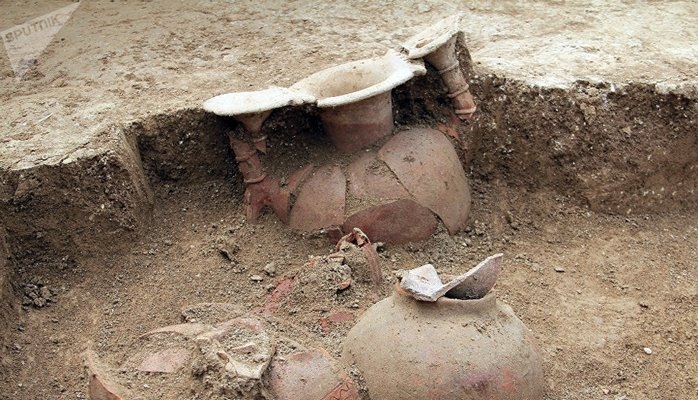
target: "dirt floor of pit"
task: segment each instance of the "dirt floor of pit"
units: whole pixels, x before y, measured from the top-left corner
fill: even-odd
[[[696,186],[696,104],[680,95],[661,95],[640,85],[625,93],[609,84],[582,84],[563,90],[522,90],[508,80],[481,74],[471,82],[481,110],[474,124],[464,131],[464,157],[473,188],[473,205],[468,230],[452,237],[441,229],[429,242],[401,247],[387,246],[380,258],[386,280],[381,295],[390,293],[394,271],[431,262],[443,272],[460,273],[492,253],[505,252],[505,267],[496,289],[499,299],[510,305],[541,342],[549,399],[693,399],[698,397],[698,296]],[[157,139],[141,137],[140,148],[152,152],[143,160],[154,188],[152,221],[140,236],[127,231],[109,239],[85,238],[93,248],[92,254],[33,251],[34,242],[24,241],[11,261],[14,293],[6,297],[19,311],[16,318],[0,317],[11,324],[0,328],[0,399],[85,399],[87,382],[82,366],[82,352],[89,347],[114,364],[139,343],[139,335],[153,328],[179,322],[181,307],[202,302],[229,302],[247,311],[263,304],[274,284],[303,267],[309,257],[333,251],[325,237],[292,233],[267,214],[258,226],[245,223],[240,205],[242,191],[233,161],[218,138],[184,152],[211,151],[212,163],[178,184],[180,170],[171,162],[176,146],[160,154]],[[311,7],[310,2],[288,3],[289,18],[251,1],[235,12],[222,3],[183,3],[161,12],[159,3],[88,3],[39,62],[38,67],[15,86],[10,64],[3,60],[3,103],[11,105],[2,120],[8,165],[27,167],[61,162],[67,153],[80,155],[98,149],[111,121],[142,120],[144,114],[187,107],[221,91],[290,83],[329,64],[374,55],[412,33],[407,27],[462,7],[454,3],[432,1],[415,11],[405,3]],[[598,35],[597,22],[611,17],[622,21],[629,5],[538,2],[526,8],[502,3],[493,9],[487,4],[473,5],[471,42],[501,75],[536,75],[535,84],[585,78],[577,68],[545,75],[560,53],[570,57],[570,65],[604,65],[597,80],[636,81],[662,73],[661,81],[691,75],[696,65],[660,59],[672,52],[667,44],[683,38],[670,33],[672,9],[682,10],[680,2],[634,7],[632,13],[640,39],[616,55],[604,53],[605,40],[614,30]],[[318,320],[341,309],[358,316],[375,301],[365,283],[356,282],[343,299],[319,296],[290,308],[286,318],[308,336],[298,340],[318,343],[336,355],[351,321],[324,331]],[[14,24],[67,4],[61,1],[28,7],[19,2],[7,8]],[[57,232],[68,219],[70,229],[88,216],[77,214],[43,219]],[[31,205],[31,185],[1,198]],[[49,199],[39,212],[44,216],[63,203]],[[583,33],[581,41],[570,40],[569,25]],[[531,23],[547,35],[529,37]],[[273,261],[277,276],[269,276],[263,268]],[[536,42],[544,57],[526,47]],[[36,175],[58,176],[42,167]],[[109,164],[89,173],[111,172]],[[87,175],[91,191],[101,188]],[[575,58],[577,48],[585,48],[585,57]],[[214,122],[196,127],[217,129]],[[630,57],[638,68],[625,67]],[[43,243],[37,231],[36,248]]]
[[[466,232],[452,237],[441,231],[425,244],[386,248],[380,258],[386,278],[382,294],[388,294],[394,281],[392,272],[430,262],[446,273],[458,273],[497,251],[506,253],[506,262],[496,290],[499,299],[511,305],[540,341],[550,399],[690,399],[696,395],[698,364],[695,260],[698,237],[697,215],[618,217],[599,215],[551,193],[524,193],[496,183],[475,182],[473,214]],[[238,202],[241,195],[226,182],[213,181],[182,188],[161,188],[157,194],[155,221],[150,230],[125,253],[99,254],[83,259],[52,260],[42,263],[19,265],[19,282],[45,285],[52,292],[52,300],[45,308],[24,307],[20,319],[6,330],[2,352],[2,399],[69,398],[84,398],[86,384],[81,354],[89,345],[111,362],[137,347],[139,335],[154,328],[179,322],[181,307],[202,302],[226,302],[250,310],[263,304],[275,281],[298,271],[311,255],[325,254],[332,250],[325,238],[288,233],[269,215],[258,225],[245,224]],[[329,295],[323,305],[301,304],[285,318],[303,325],[312,336],[298,339],[319,343],[338,356],[342,336],[352,323],[340,324],[327,334],[316,321],[333,311],[346,310],[358,316],[374,301],[358,283],[341,303]],[[262,269],[273,261],[278,275],[272,278]],[[232,261],[222,255],[220,249],[236,246]],[[265,277],[262,282],[250,281],[251,274]]]

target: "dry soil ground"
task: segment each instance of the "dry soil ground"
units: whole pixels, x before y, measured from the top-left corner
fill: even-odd
[[[0,399],[85,399],[86,385],[81,353],[90,346],[109,362],[116,362],[137,345],[140,333],[179,321],[181,307],[202,302],[232,303],[248,311],[262,304],[277,281],[301,268],[311,255],[328,254],[333,248],[323,236],[291,232],[267,213],[256,226],[245,221],[241,206],[243,185],[223,136],[229,123],[197,110],[201,101],[220,92],[288,85],[328,65],[379,54],[436,20],[460,10],[466,11],[463,27],[473,63],[467,67],[480,109],[473,123],[455,128],[459,150],[474,191],[468,229],[451,237],[442,228],[427,242],[399,247],[387,245],[381,255],[385,296],[390,292],[393,271],[431,262],[444,272],[460,273],[492,253],[505,252],[505,267],[496,288],[499,299],[511,305],[540,341],[550,399],[689,399],[698,398],[698,108],[696,100],[698,6],[691,2],[613,3],[539,2],[535,3],[426,1],[416,5],[411,2],[113,2],[83,2],[29,72],[17,81],[7,59],[0,58],[2,113],[0,124],[0,243],[7,241],[7,263],[0,257],[2,296],[0,308]],[[286,317],[308,333],[302,340],[323,345],[337,355],[350,322],[325,333],[315,322],[332,311],[345,310],[358,316],[375,301],[358,283],[347,299],[299,303]],[[271,149],[281,149],[274,168],[324,149],[313,110],[285,110],[270,119]],[[395,92],[399,126],[449,126],[448,108],[434,71]],[[71,3],[67,2],[3,2],[0,26],[2,30]],[[262,269],[273,261],[277,277],[270,276]],[[251,274],[263,276],[263,282],[250,281]],[[233,255],[233,261],[221,255],[221,248]]]

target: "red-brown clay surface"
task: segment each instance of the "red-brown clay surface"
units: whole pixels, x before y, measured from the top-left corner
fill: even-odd
[[[381,161],[376,158],[376,152],[364,152],[354,161],[348,167],[346,173],[347,178],[348,194],[359,199],[399,199],[410,198],[407,192],[387,166]]]
[[[455,234],[464,228],[470,208],[470,188],[457,155],[449,141],[440,131],[428,129],[412,129],[397,134],[382,147],[378,154],[378,158],[385,162],[412,196],[422,205],[430,209],[439,216],[451,234]]]
[[[348,217],[343,226],[344,232],[356,227],[362,229],[373,241],[384,241],[395,244],[402,244],[412,241],[419,241],[428,239],[436,229],[438,221],[430,210],[409,199],[402,199],[370,207],[360,211]]]
[[[301,398],[312,400],[359,400],[359,395],[356,386],[326,351],[319,349],[306,350],[288,355],[285,360],[275,361],[270,367],[270,379],[271,387],[278,400],[293,400]]]
[[[346,179],[340,168],[332,166],[327,166],[314,171],[301,187],[290,214],[289,225],[293,228],[309,231],[338,226],[342,225],[344,218],[346,187]]]
[[[692,399],[698,395],[698,277],[696,268],[698,235],[698,155],[696,85],[697,4],[690,1],[634,3],[612,2],[458,2],[445,0],[365,2],[238,2],[83,2],[24,78],[16,81],[6,56],[0,62],[0,399],[86,399],[90,378],[83,372],[83,351],[92,347],[109,366],[118,364],[142,343],[140,334],[181,321],[180,309],[201,302],[222,304],[220,315],[270,308],[284,321],[303,326],[302,335],[288,328],[288,336],[305,337],[337,357],[343,337],[354,322],[331,323],[327,334],[320,321],[338,313],[360,314],[393,289],[395,271],[432,262],[441,273],[460,274],[492,253],[506,253],[495,294],[515,311],[539,340],[549,399],[589,400]],[[472,187],[472,210],[463,233],[450,237],[442,226],[424,243],[386,247],[379,255],[385,282],[377,295],[359,261],[351,287],[337,294],[341,276],[321,268],[298,274],[310,256],[334,251],[324,236],[292,233],[267,211],[254,226],[244,219],[242,179],[227,143],[226,132],[238,126],[199,111],[203,100],[224,92],[262,89],[272,84],[286,86],[333,64],[380,55],[433,21],[464,10],[463,36],[474,62],[466,68],[479,109],[470,124],[454,127],[450,104],[435,70],[394,91],[395,121],[399,128],[440,126],[453,140]],[[311,110],[283,110],[273,113],[264,125],[273,175],[285,179],[304,165],[346,161],[321,150],[331,148]],[[37,2],[3,1],[0,31],[73,3],[58,0]],[[291,292],[291,282],[315,289],[310,293]],[[147,378],[136,374],[129,384],[142,388]]]

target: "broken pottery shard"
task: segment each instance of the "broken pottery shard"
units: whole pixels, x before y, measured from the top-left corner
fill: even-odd
[[[186,323],[182,324],[172,325],[155,329],[145,333],[140,336],[142,338],[155,334],[160,333],[173,333],[178,334],[189,337],[193,337],[211,329],[212,328],[210,325],[195,323]]]
[[[348,311],[338,311],[333,313],[326,317],[323,317],[318,320],[318,324],[324,333],[328,333],[332,331],[333,325],[335,325],[354,321],[355,315]]]
[[[90,400],[123,400],[123,398],[117,394],[115,392],[110,386],[110,385],[104,378],[104,377],[96,373],[91,373],[88,388],[88,394]]]
[[[289,225],[293,228],[308,231],[336,226],[340,226],[344,220],[346,181],[344,175],[338,166],[327,166],[317,170],[313,175],[308,178],[301,188],[297,198],[291,210]]]
[[[259,349],[257,345],[253,342],[248,342],[244,344],[230,349],[228,350],[232,353],[243,354],[250,354],[258,351]]]
[[[191,354],[189,350],[182,348],[170,348],[150,355],[145,359],[143,361],[137,369],[142,372],[161,373],[174,373],[185,365]]]
[[[409,198],[409,195],[405,189],[399,182],[390,169],[381,161],[376,158],[376,153],[372,151],[363,154],[356,160],[351,163],[347,169],[348,191],[350,195],[360,199],[402,199]]]
[[[268,297],[263,307],[258,312],[265,316],[269,316],[275,313],[284,301],[292,292],[296,285],[296,280],[293,278],[285,278],[276,285],[276,287]]]
[[[270,365],[270,384],[276,399],[281,400],[295,400],[299,399],[312,400],[359,400],[359,395],[355,384],[339,365],[324,349],[312,349],[287,355],[284,360],[275,358]]]
[[[198,336],[195,340],[203,354],[215,355],[213,359],[217,362],[222,362],[225,370],[241,378],[252,380],[259,380],[267,367],[275,350],[272,340],[261,320],[250,317],[242,317],[221,323],[211,330]]]
[[[124,393],[123,389],[109,379],[95,352],[91,350],[87,350],[83,355],[86,369],[89,378],[88,385],[88,398],[91,400],[123,400],[123,398],[118,392]]]
[[[417,300],[433,302],[448,294],[448,298],[465,299],[478,299],[484,297],[494,286],[500,267],[503,254],[497,254],[489,257],[465,273],[443,284],[434,267],[430,263],[408,271],[402,276],[400,287]]]
[[[361,229],[354,227],[351,232],[340,239],[337,244],[336,249],[341,250],[340,253],[349,250],[349,255],[351,252],[351,247],[359,248],[362,252],[369,270],[371,278],[376,288],[379,288],[382,283],[382,274],[380,268],[378,254],[371,244],[370,239]],[[346,258],[343,260],[352,267],[354,267]],[[351,269],[349,272],[349,282],[351,277]]]
[[[261,379],[263,372],[267,369],[269,358],[265,358],[261,364],[251,364],[235,360],[236,359],[230,359],[225,367],[227,371],[234,372],[238,376],[242,378],[248,379],[257,380]]]
[[[460,299],[477,299],[482,298],[489,293],[494,286],[501,268],[501,264],[503,259],[503,254],[499,253],[489,257],[480,263],[475,267],[463,275],[464,279],[446,293],[446,297]]]
[[[439,298],[438,294],[444,286],[434,266],[430,264],[427,264],[408,271],[403,275],[400,283],[400,287],[418,300],[434,302]]]
[[[379,157],[391,168],[408,192],[414,196],[418,203],[430,209],[440,217],[450,234],[455,234],[464,227],[470,210],[470,192],[468,182],[455,150],[448,139],[441,132],[431,129],[413,129],[398,133],[385,144],[379,152]]]
[[[403,199],[390,203],[371,207],[360,211],[348,217],[343,226],[343,231],[349,231],[353,228],[359,228],[375,241],[380,241],[395,244],[422,241],[430,238],[439,223],[433,213],[428,209],[411,200]]]

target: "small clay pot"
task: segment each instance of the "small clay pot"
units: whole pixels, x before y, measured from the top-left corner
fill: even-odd
[[[343,361],[356,366],[363,375],[371,398],[377,400],[420,399],[474,399],[534,400],[543,398],[545,390],[541,359],[531,333],[515,315],[510,307],[497,302],[493,291],[483,298],[474,300],[459,300],[442,297],[435,302],[418,301],[398,288],[394,294],[371,307],[349,333],[343,348]]]

